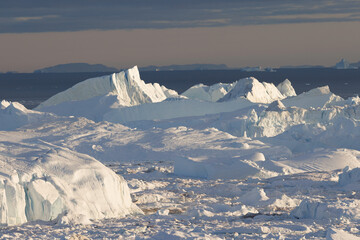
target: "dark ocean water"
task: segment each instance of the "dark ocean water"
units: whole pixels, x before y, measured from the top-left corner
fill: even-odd
[[[278,84],[288,77],[298,94],[320,86],[329,85],[331,91],[336,94],[346,98],[360,94],[360,69],[356,69],[340,70],[328,68],[309,68],[307,69],[279,69],[274,72],[246,72],[239,70],[201,70],[175,71],[141,72],[141,77],[145,82],[152,83],[158,82],[159,84],[164,85],[168,88],[173,89],[181,93],[193,85],[200,83],[211,85],[219,82],[230,83],[242,78],[252,76],[262,81]],[[28,108],[33,108],[43,101],[57,93],[63,91],[77,83],[89,78],[111,74],[112,73],[34,73],[12,74],[0,74],[0,100],[5,99],[11,101],[17,101],[23,104]]]

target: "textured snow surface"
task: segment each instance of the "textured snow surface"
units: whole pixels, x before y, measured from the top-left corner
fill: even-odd
[[[327,86],[297,95],[288,80],[278,85],[260,82],[253,78],[242,79],[232,84],[198,85],[189,89],[185,98],[161,87],[165,97],[147,99],[139,96],[155,96],[153,89],[156,84],[148,88],[134,80],[139,78],[129,70],[123,80],[133,79],[132,84],[119,88],[102,88],[93,83],[84,85],[85,89],[94,86],[100,94],[76,101],[67,101],[47,108],[58,115],[28,110],[18,103],[1,102],[0,117],[0,225],[0,239],[104,239],[357,239],[360,235],[360,186],[360,98],[356,97],[345,100],[333,94]],[[113,89],[123,89],[130,98],[117,93]]]

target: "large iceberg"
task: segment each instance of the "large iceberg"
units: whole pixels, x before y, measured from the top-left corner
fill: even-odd
[[[31,140],[31,135],[27,138],[25,133],[2,133],[7,140],[0,143],[0,163],[1,167],[0,174],[0,224],[15,225],[35,220],[52,221],[63,223],[88,223],[92,220],[107,218],[120,217],[130,214],[142,213],[140,209],[132,203],[128,186],[124,179],[93,158],[85,154],[78,153],[68,149],[38,140]]]
[[[148,120],[160,120],[185,117],[198,116],[236,111],[259,103],[267,104],[296,94],[289,81],[285,80],[282,84],[277,87],[270,83],[265,82],[261,83],[253,77],[241,79],[233,83],[227,84],[220,83],[209,86],[201,84],[192,87],[186,91],[180,96],[175,92],[157,84],[145,84],[140,78],[138,70],[135,67],[126,71],[109,76],[86,80],[63,92],[58,94],[46,101],[38,107],[41,111],[54,113],[59,115],[84,117],[96,121],[109,121],[119,123]],[[56,105],[51,105],[54,100]]]
[[[170,90],[165,87],[158,84],[145,83],[144,81],[140,79],[140,74],[136,65],[132,68],[118,73],[101,77],[92,78],[79,83],[68,89],[55,95],[39,105],[36,109],[42,109],[65,102],[86,100],[95,97],[111,94],[116,95],[118,100],[118,104],[122,106],[131,106],[138,105],[143,103],[158,102],[162,101],[168,97],[172,97],[178,95],[174,90]]]

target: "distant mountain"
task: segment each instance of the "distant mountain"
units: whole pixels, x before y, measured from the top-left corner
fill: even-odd
[[[182,70],[217,70],[228,69],[227,65],[223,64],[188,64],[186,65],[172,65],[162,66],[158,66],[150,65],[152,66],[142,67],[138,69],[141,71],[163,71]]]
[[[115,68],[106,66],[101,64],[97,64],[77,63],[70,63],[68,64],[61,64],[50,67],[39,69],[34,71],[34,73],[62,73],[81,72],[118,72],[119,70]]]

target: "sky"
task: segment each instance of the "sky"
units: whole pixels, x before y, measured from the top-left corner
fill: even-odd
[[[37,69],[65,63],[82,62],[94,64],[98,63],[118,68],[124,68],[136,65],[141,66],[203,63],[226,64],[230,67],[261,66],[278,67],[284,65],[317,65],[332,66],[343,57],[352,62],[360,61],[360,0],[319,0],[315,1],[263,0],[134,0],[130,1],[112,0],[93,1],[89,0],[64,0],[60,1],[50,0],[0,0],[0,72],[12,71],[31,72]]]

